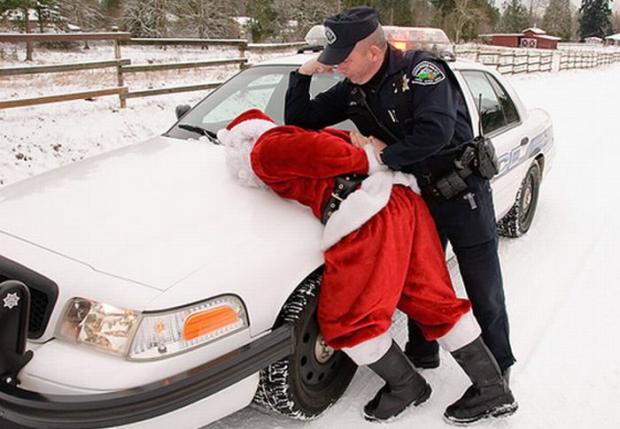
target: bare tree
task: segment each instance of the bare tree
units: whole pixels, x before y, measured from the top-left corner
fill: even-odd
[[[123,21],[124,25],[134,36],[147,37],[166,37],[168,33],[169,17],[178,4],[181,0],[128,0],[124,7],[124,17]]]
[[[217,0],[186,0],[177,5],[175,12],[179,17],[185,28],[191,28],[193,32],[197,33],[199,38],[215,38],[230,37],[233,31],[231,17],[238,14],[235,5],[228,2],[225,3]]]

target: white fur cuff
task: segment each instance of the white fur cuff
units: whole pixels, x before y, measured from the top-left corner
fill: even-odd
[[[378,171],[387,171],[388,167],[379,163],[375,154],[373,145],[369,144],[365,144],[364,148],[368,161],[369,167],[368,174],[370,175]]]

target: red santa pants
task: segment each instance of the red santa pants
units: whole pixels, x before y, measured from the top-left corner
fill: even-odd
[[[445,255],[437,234],[434,222],[423,199],[408,187],[395,185],[386,206],[357,229],[325,251],[325,269],[319,297],[318,321],[327,344],[338,349],[354,347],[387,333],[396,307],[418,323],[425,337],[430,340],[446,335],[470,309],[469,300],[456,298],[445,263]],[[347,133],[335,130],[309,131],[290,126],[275,127],[262,135],[255,144],[251,156],[252,168],[259,178],[282,197],[292,199],[310,207],[316,216],[320,217],[322,208],[332,192],[335,176],[351,173],[367,173],[369,165],[365,150],[350,145]]]

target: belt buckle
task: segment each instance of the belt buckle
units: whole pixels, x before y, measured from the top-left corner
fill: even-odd
[[[341,196],[333,192],[331,194],[332,199],[333,198],[334,198],[340,202],[343,202],[344,200]]]

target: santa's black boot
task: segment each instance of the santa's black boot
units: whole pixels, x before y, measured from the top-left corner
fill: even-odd
[[[450,423],[461,425],[471,424],[485,418],[504,417],[512,414],[517,410],[518,406],[506,382],[502,376],[498,364],[480,336],[477,339],[452,353],[453,356],[469,377],[473,383],[459,400],[448,406],[444,414],[445,419]]]
[[[426,401],[430,397],[431,388],[423,377],[419,375],[401,349],[393,342],[388,351],[377,361],[368,367],[385,381],[385,384],[371,401],[364,407],[364,416],[366,420],[380,422],[392,420],[398,416],[409,406],[416,406]]]

